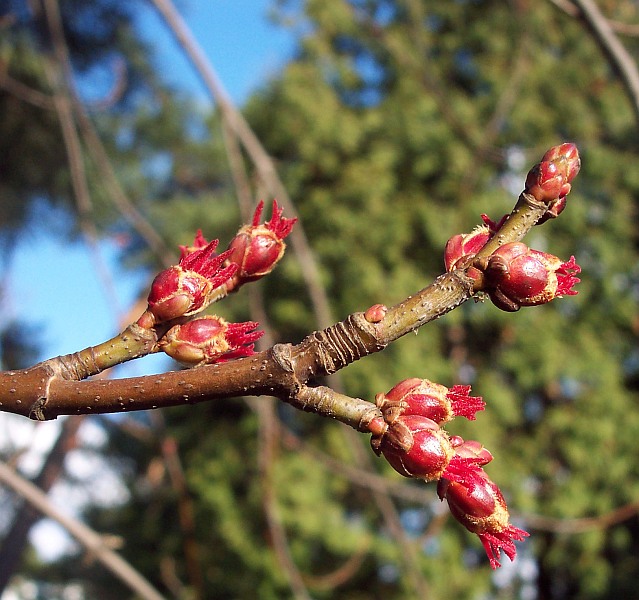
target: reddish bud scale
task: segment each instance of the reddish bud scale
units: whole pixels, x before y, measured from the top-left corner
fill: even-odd
[[[537,200],[541,202],[547,203],[561,196],[567,195],[570,191],[570,185],[566,180],[565,176],[557,165],[553,162],[543,161],[534,166],[529,172],[526,179],[525,187],[525,191]]]
[[[478,227],[470,233],[466,234],[458,234],[450,238],[445,246],[444,257],[444,261],[447,272],[451,272],[457,268],[462,264],[463,260],[471,257],[481,250],[486,243],[493,235],[487,225]]]
[[[426,379],[412,378],[401,381],[385,395],[381,394],[377,396],[376,401],[377,405],[388,420],[395,418],[400,415],[419,415],[430,419],[441,425],[451,420],[456,416],[463,416],[470,420],[474,420],[476,412],[484,409],[485,405],[481,397],[470,397],[470,386],[455,385],[450,389]]]
[[[471,532],[477,534],[486,552],[493,570],[500,566],[499,557],[501,548],[512,562],[516,555],[516,548],[513,540],[521,541],[530,534],[509,524],[509,514],[503,495],[495,483],[491,481],[482,470],[481,475],[475,480],[473,485],[469,486],[459,482],[454,482],[441,479],[438,485],[438,494],[441,500],[446,499],[452,515]]]
[[[412,415],[399,418],[392,423],[380,438],[372,438],[371,443],[378,456],[381,453],[395,470],[403,476],[421,478],[429,481],[440,479],[454,455],[454,451],[446,433],[433,421],[424,417]]]
[[[254,342],[263,335],[263,331],[254,331],[258,324],[254,322],[237,323],[230,323],[212,314],[172,327],[159,343],[160,349],[176,360],[188,366],[197,366],[227,361],[233,359],[252,355],[254,351]]]
[[[549,149],[542,158],[542,161],[551,161],[558,165],[564,174],[567,182],[571,183],[580,170],[581,164],[579,153],[575,144],[567,142]]]

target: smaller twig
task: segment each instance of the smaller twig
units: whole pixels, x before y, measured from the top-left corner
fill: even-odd
[[[634,501],[618,508],[608,513],[594,517],[572,518],[557,518],[540,515],[530,514],[525,514],[519,515],[524,522],[529,526],[538,530],[554,532],[554,533],[575,534],[583,533],[588,531],[604,529],[614,526],[639,514],[639,501]]]
[[[52,505],[46,495],[35,486],[23,478],[5,464],[0,461],[0,481],[12,489],[26,500],[42,513],[62,525],[94,558],[100,562],[128,587],[145,600],[164,600],[163,596],[138,572],[107,545],[103,537],[76,519],[64,514]]]
[[[610,24],[593,0],[572,0],[578,8],[583,18],[611,64],[619,73],[632,105],[636,120],[639,125],[639,71],[635,61],[617,37]]]
[[[612,30],[619,34],[634,37],[639,36],[639,24],[626,23],[608,18],[607,20]],[[578,17],[580,13],[579,9],[574,4],[568,0],[550,0],[552,3],[565,13],[572,17]]]
[[[45,110],[55,110],[55,106],[52,97],[23,83],[7,74],[7,73],[0,65],[0,87],[17,98],[23,101]]]
[[[295,600],[312,600],[300,572],[292,557],[285,528],[281,518],[273,476],[275,456],[275,445],[278,439],[277,420],[275,414],[274,400],[269,398],[269,402],[256,403],[254,407],[258,416],[260,428],[259,443],[259,466],[263,485],[262,502],[271,537],[276,558],[287,578]]]

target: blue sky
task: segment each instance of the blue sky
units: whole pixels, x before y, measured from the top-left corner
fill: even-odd
[[[69,353],[100,342],[116,333],[118,310],[126,309],[144,281],[134,275],[117,269],[117,248],[112,241],[100,244],[101,261],[112,267],[116,296],[109,295],[96,273],[95,264],[84,243],[71,244],[47,235],[45,225],[35,236],[24,240],[19,247],[6,277],[9,292],[3,300],[6,310],[4,317],[23,317],[38,327],[43,353],[41,358]],[[231,98],[239,105],[257,88],[280,69],[293,50],[293,35],[270,22],[268,18],[271,0],[189,0],[179,3],[180,10],[212,63]],[[208,97],[195,72],[182,56],[173,38],[156,13],[150,8],[140,17],[140,27],[146,37],[157,49],[157,65],[170,82],[198,99],[208,102]],[[153,369],[154,356],[144,359],[147,368]]]

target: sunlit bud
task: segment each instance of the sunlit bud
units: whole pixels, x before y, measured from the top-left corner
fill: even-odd
[[[509,513],[503,496],[496,484],[489,479],[485,472],[481,471],[481,475],[469,486],[463,483],[441,479],[438,484],[438,494],[441,500],[447,500],[452,515],[471,532],[477,534],[484,547],[492,568],[497,568],[501,566],[499,560],[502,549],[511,561],[516,557],[516,550],[514,540],[523,541],[529,534],[509,523]]]
[[[581,166],[581,162],[578,150],[575,144],[567,142],[549,149],[542,158],[542,161],[550,161],[556,164],[560,169],[564,175],[567,182],[570,183],[578,173]]]
[[[445,268],[449,273],[459,266],[463,259],[474,256],[480,250],[493,235],[486,224],[475,228],[471,233],[465,234],[458,234],[450,238],[445,246],[444,257]]]
[[[273,200],[272,217],[267,223],[259,224],[264,205],[263,201],[258,204],[253,217],[252,224],[242,227],[229,245],[228,263],[237,265],[238,269],[233,280],[233,287],[258,279],[270,273],[283,256],[286,246],[283,240],[289,235],[297,219],[282,218],[283,209],[278,206],[277,202]]]
[[[487,464],[493,460],[493,456],[480,442],[473,440],[464,440],[459,436],[451,436],[450,440],[456,455],[462,458],[473,459],[475,460],[477,465],[482,466]]]
[[[397,417],[388,424],[388,428],[379,435],[373,435],[371,445],[376,454],[383,455],[392,467],[403,476],[431,481],[444,477],[450,480],[463,482],[471,488],[481,469],[478,465],[481,459],[474,457],[470,458],[458,456],[446,432],[430,419],[416,415]]]
[[[553,255],[531,249],[521,242],[512,242],[499,247],[487,260],[484,271],[485,277],[484,287],[494,304],[505,311],[516,311],[522,306],[533,306],[547,303],[558,297],[578,294],[572,288],[581,280],[575,276],[581,271],[573,256],[566,262]]]
[[[179,264],[168,268],[158,274],[153,281],[148,298],[148,311],[154,315],[157,323],[195,314],[205,308],[216,296],[216,289],[228,282],[238,269],[236,264],[223,265],[229,255],[228,251],[218,255],[214,254],[218,241],[214,240],[205,246],[190,252],[184,252]]]
[[[379,394],[376,398],[376,403],[388,421],[401,415],[416,415],[426,417],[441,425],[451,420],[457,416],[463,416],[470,420],[474,420],[476,412],[484,409],[485,405],[481,397],[470,396],[470,386],[455,385],[450,389],[426,379],[412,378],[401,381],[386,394]]]
[[[377,323],[381,322],[384,318],[388,310],[387,306],[383,304],[374,304],[365,311],[364,316],[367,321],[371,323]]]
[[[254,351],[254,342],[263,335],[263,331],[254,331],[258,324],[254,322],[230,323],[218,316],[208,315],[172,327],[159,342],[160,349],[179,362],[188,366],[197,366],[219,362],[252,355]]]
[[[577,147],[571,143],[565,143],[549,149],[542,158],[541,162],[534,166],[528,174],[526,181],[526,187],[525,192],[533,196],[539,201],[547,204],[547,211],[537,224],[541,224],[550,218],[556,218],[564,209],[566,205],[566,196],[571,190],[571,182],[580,170],[581,163]]]
[[[565,196],[570,190],[570,185],[566,180],[565,176],[554,162],[545,161],[535,165],[529,172],[526,179],[525,188],[525,192],[531,195],[541,202],[547,203],[563,195]]]

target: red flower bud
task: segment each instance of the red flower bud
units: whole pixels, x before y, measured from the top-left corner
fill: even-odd
[[[451,420],[456,416],[463,416],[470,420],[474,420],[476,412],[484,409],[485,405],[481,397],[470,397],[470,386],[455,385],[450,389],[426,379],[411,378],[401,381],[386,394],[379,394],[376,398],[376,402],[385,417],[390,421],[399,416],[416,415],[429,418],[440,425]]]
[[[228,250],[229,254],[228,259],[229,264],[236,264],[238,269],[233,282],[234,287],[244,283],[256,280],[270,273],[284,254],[285,248],[284,238],[289,235],[297,219],[282,218],[283,209],[273,200],[272,218],[264,224],[258,224],[265,203],[260,202],[255,211],[252,224],[242,227],[230,243]]]
[[[478,466],[482,466],[489,463],[493,460],[493,456],[480,442],[473,440],[464,441],[460,436],[451,436],[450,440],[455,450],[455,454],[461,458],[475,459]]]
[[[539,201],[548,204],[547,211],[537,224],[541,224],[550,218],[556,218],[564,209],[566,205],[566,196],[571,190],[571,182],[580,170],[581,163],[577,147],[571,143],[565,143],[551,148],[543,156],[541,162],[534,166],[528,174],[526,181],[526,187],[525,191],[533,196]]]
[[[542,156],[542,161],[551,161],[558,165],[564,175],[567,182],[570,183],[579,172],[581,164],[579,153],[575,144],[571,143],[565,143],[551,148]]]
[[[570,185],[567,181],[565,175],[559,167],[554,162],[544,161],[535,165],[529,172],[526,179],[525,188],[525,192],[531,195],[541,202],[548,203],[562,196],[565,196],[570,190]]]
[[[476,227],[471,233],[465,234],[458,234],[450,238],[446,245],[444,255],[444,261],[446,270],[450,272],[457,268],[463,259],[473,256],[481,249],[492,236],[492,233],[487,225]]]
[[[219,241],[215,240],[205,246],[190,252],[184,252],[179,264],[168,268],[158,274],[152,283],[148,299],[148,311],[154,315],[156,322],[166,321],[185,316],[190,316],[204,309],[219,293],[218,289],[230,279],[237,270],[237,266],[233,264],[223,267],[223,263],[228,257],[228,251],[218,255],[214,253]]]
[[[382,453],[391,466],[403,476],[431,481],[444,477],[452,481],[463,482],[472,488],[473,483],[481,469],[478,465],[484,457],[466,457],[458,456],[446,432],[430,419],[416,415],[403,415],[388,421],[388,428],[378,435],[372,435],[371,446],[378,456]]]
[[[263,331],[254,331],[258,324],[254,322],[236,323],[230,323],[218,316],[208,315],[172,327],[159,342],[160,349],[179,362],[188,366],[197,366],[219,362],[252,355],[254,351],[254,342],[263,335]]]
[[[502,245],[488,258],[485,270],[486,280],[484,286],[494,304],[503,310],[516,311],[522,306],[533,306],[547,303],[557,297],[578,294],[572,287],[580,281],[576,276],[581,270],[573,257],[566,262],[553,255],[530,249],[520,241]]]
[[[516,557],[516,549],[513,540],[521,541],[530,534],[509,524],[509,513],[503,496],[496,484],[489,479],[485,472],[481,471],[471,487],[463,483],[441,479],[438,484],[438,494],[441,500],[446,499],[452,514],[469,531],[478,535],[487,554],[490,564],[493,569],[500,567],[499,559],[501,548],[511,561]]]

